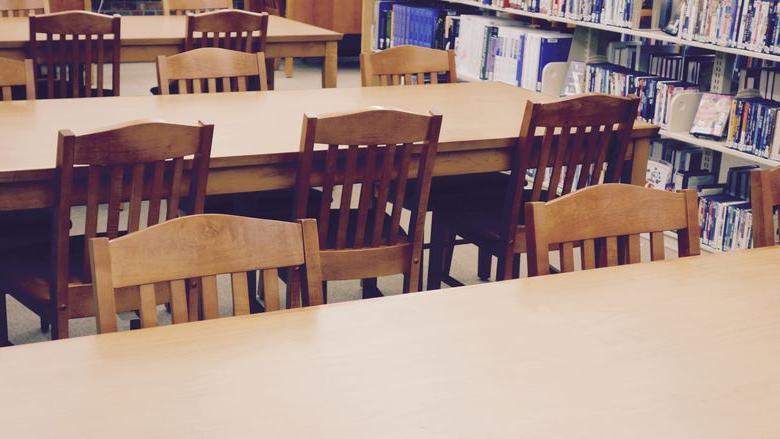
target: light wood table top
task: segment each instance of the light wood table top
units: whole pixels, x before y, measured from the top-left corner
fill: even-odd
[[[509,146],[516,138],[526,100],[546,101],[551,99],[524,89],[494,82],[412,86],[326,89],[170,96],[117,97],[4,102],[0,104],[0,130],[3,134],[4,147],[0,149],[0,182],[7,181],[17,171],[49,170],[55,167],[57,131],[61,129],[71,129],[77,134],[131,120],[157,118],[176,123],[194,123],[201,120],[216,124],[212,152],[213,166],[257,163],[272,160],[275,156],[298,153],[303,115],[351,111],[376,106],[392,107],[417,112],[437,111],[443,114],[441,150],[504,146]],[[637,123],[637,131],[656,132],[656,128],[650,125]],[[636,136],[648,134],[640,132]]]
[[[137,45],[146,45],[183,44],[186,26],[186,16],[122,16],[122,44],[130,46]],[[337,32],[277,16],[270,16],[269,20],[268,43],[311,41],[340,41],[343,35]],[[12,18],[0,18],[0,48],[20,48],[27,44],[29,37],[29,20],[25,17],[16,17]]]
[[[780,247],[718,255],[657,262],[279,312],[0,349],[0,424],[5,437],[92,437],[145,438],[197,437],[494,438],[764,438],[780,436],[777,409],[780,405],[780,298],[777,287]]]

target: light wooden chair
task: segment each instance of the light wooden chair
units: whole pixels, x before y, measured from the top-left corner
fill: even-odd
[[[10,101],[14,98],[13,87],[24,87],[24,98],[29,100],[36,98],[34,74],[33,69],[33,63],[31,59],[20,61],[4,58],[0,58],[0,93],[3,101]]]
[[[211,47],[197,49],[170,56],[158,56],[157,61],[157,73],[160,90],[163,95],[171,94],[171,83],[176,82],[175,92],[179,94],[196,93],[210,93],[240,91],[247,91],[247,81],[253,78],[259,82],[260,90],[267,90],[267,79],[265,59],[263,52],[249,53]]]
[[[780,206],[780,166],[770,170],[755,170],[751,172],[751,197],[753,247],[755,248],[775,245],[777,232],[775,225],[775,211],[777,206]]]
[[[455,52],[451,50],[447,51],[413,46],[399,46],[375,53],[361,53],[360,58],[362,86],[411,85],[428,83],[436,85],[439,81],[439,74],[446,74],[446,83],[457,83],[457,77],[455,59]]]
[[[30,35],[29,48],[31,57],[34,61],[39,97],[54,98],[118,96],[120,92],[120,61],[121,21],[119,16],[110,16],[82,11],[69,11],[40,16],[31,16],[29,20]],[[111,82],[106,81],[104,70],[105,64],[111,64]]]
[[[69,319],[94,316],[94,311],[87,245],[90,238],[98,236],[113,238],[180,216],[181,198],[190,197],[191,213],[203,213],[213,129],[212,125],[178,125],[152,121],[141,121],[78,136],[67,130],[59,131],[56,185],[53,234],[48,245],[29,249],[4,256],[0,264],[3,294],[8,293],[41,317],[42,329],[52,323],[52,338],[67,338]],[[71,208],[86,204],[84,234],[76,229],[71,237]],[[121,301],[122,310],[133,310],[136,303],[128,296]],[[193,156],[191,171],[185,172],[185,157]],[[99,207],[107,204],[106,214],[99,214]],[[86,193],[86,199],[79,198],[78,193]],[[130,207],[123,213],[125,202]],[[4,330],[8,322],[0,322]]]
[[[0,17],[22,17],[45,14],[49,12],[48,0],[0,0]]]
[[[529,276],[549,274],[549,250],[554,246],[560,253],[560,272],[574,272],[574,254],[576,247],[580,251],[582,269],[619,265],[619,237],[635,236],[638,242],[640,233],[649,233],[651,261],[662,260],[665,256],[664,231],[677,231],[679,257],[700,255],[700,234],[698,218],[698,198],[695,190],[686,190],[675,193],[626,184],[605,184],[585,188],[549,202],[532,202],[525,205],[527,225]],[[638,246],[629,250],[628,257],[623,263],[641,263],[640,250]]]
[[[232,0],[162,0],[164,15],[185,15],[189,13],[194,13],[194,14],[219,10],[226,9],[232,9],[233,5]]]
[[[353,113],[315,117],[304,116],[300,156],[295,186],[294,218],[306,218],[313,209],[318,223],[323,280],[369,279],[396,274],[404,274],[404,292],[418,291],[421,266],[426,207],[442,118],[439,114],[424,115],[388,109],[373,109]],[[409,177],[413,177],[413,169],[418,169],[410,218],[406,231],[401,226],[401,213]],[[310,206],[310,188],[321,185],[324,190],[317,206]],[[334,191],[340,187],[339,208],[331,208]],[[352,209],[353,191],[359,184],[360,188],[356,209]],[[328,145],[324,155],[314,149],[316,144]],[[418,167],[412,162],[412,155],[419,156]],[[324,157],[324,161],[317,160],[315,168],[315,156]]]
[[[519,276],[520,254],[526,252],[525,228],[523,215],[525,202],[548,201],[577,189],[606,182],[621,182],[625,159],[639,99],[597,95],[587,95],[545,104],[527,102],[521,123],[518,141],[513,153],[510,175],[499,174],[494,178],[504,183],[500,186],[494,183],[461,192],[461,205],[437,206],[433,211],[428,283],[428,289],[439,289],[444,278],[451,284],[458,281],[449,277],[449,257],[456,234],[481,248],[478,269],[480,277],[489,276],[492,255],[498,258],[498,280]],[[631,247],[638,246],[639,242],[632,238]]]
[[[116,332],[117,328],[117,291],[133,287],[139,296],[141,328],[157,326],[157,304],[170,303],[173,324],[189,321],[185,281],[196,278],[200,279],[204,318],[210,319],[219,317],[216,275],[230,274],[234,315],[249,315],[248,289],[246,272],[259,270],[263,272],[266,311],[279,310],[278,268],[293,267],[302,269],[304,280],[304,305],[322,305],[322,287],[319,270],[319,255],[316,220],[304,220],[294,223],[221,215],[193,215],[172,220],[117,239],[95,238],[90,241],[90,254],[94,281],[93,287],[97,312],[98,333]],[[157,287],[161,282],[170,286],[163,290]],[[168,292],[169,297],[160,297],[162,291]]]
[[[268,22],[268,13],[256,13],[232,9],[227,9],[197,14],[188,14],[184,49],[187,51],[204,47],[216,47],[252,53],[265,51],[266,45]]]

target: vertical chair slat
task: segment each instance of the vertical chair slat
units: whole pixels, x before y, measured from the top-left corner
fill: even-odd
[[[231,280],[234,315],[248,315],[250,311],[249,306],[248,293],[249,295],[247,276],[245,272],[237,272],[231,274]]]
[[[215,275],[201,277],[200,288],[201,286],[201,299],[204,319],[214,319],[219,317],[219,308],[217,286],[217,280]]]
[[[348,145],[347,153],[340,204],[336,242],[336,249],[341,249],[345,248],[346,244],[350,215],[352,199],[352,195],[357,172],[357,157],[359,149],[359,145]]]
[[[92,84],[92,58],[93,42],[91,33],[85,36],[84,47],[85,45],[84,56],[85,82],[86,89],[91,90]]]
[[[154,284],[145,284],[140,286],[140,302],[139,315],[141,322],[141,328],[148,328],[157,326],[157,304]]]
[[[531,197],[530,201],[537,201],[541,200],[541,192],[547,170],[547,166],[549,162],[550,151],[554,137],[554,128],[550,127],[546,127],[540,152],[538,164],[533,184]],[[555,189],[552,187],[548,187],[548,192]]]
[[[116,238],[118,236],[122,194],[124,175],[124,168],[120,165],[111,167],[110,176],[110,185],[108,211],[108,217],[106,233],[110,239]]]
[[[663,232],[651,232],[650,235],[651,259],[652,261],[663,260],[665,257],[665,247],[664,236]]]
[[[580,126],[574,126],[575,131],[572,135],[572,144],[566,166],[566,174],[564,180],[563,190],[561,195],[565,195],[571,192],[576,174],[577,165],[578,165],[584,141],[584,127]]]
[[[399,235],[398,231],[400,227],[400,221],[402,210],[404,204],[409,171],[409,165],[411,160],[412,148],[412,144],[404,144],[398,152],[400,158],[396,167],[397,171],[397,177],[395,183],[395,198],[393,202],[393,207],[391,215],[389,239],[388,245],[393,245],[397,243]]]
[[[221,78],[223,92],[229,92],[233,91],[231,85],[231,78],[229,77],[225,77]]]
[[[603,179],[604,165],[606,163],[609,146],[611,142],[613,133],[609,126],[605,126],[604,130],[599,140],[598,154],[594,171],[594,181],[590,184],[598,184]]]
[[[634,234],[626,236],[627,253],[627,262],[631,264],[641,262],[641,251],[640,238],[638,234]]]
[[[199,79],[194,79],[191,81],[192,83],[193,94],[198,94],[202,93],[202,81]]]
[[[179,211],[180,199],[182,195],[181,187],[184,163],[184,159],[180,157],[172,160],[173,166],[171,186],[168,201],[166,218],[169,220],[178,217]]]
[[[97,34],[97,51],[98,51],[96,63],[97,75],[97,95],[101,98],[103,95],[103,90],[105,89],[104,74],[105,51],[105,47],[104,36],[101,34]]]
[[[577,184],[577,190],[586,187],[589,183],[589,179],[591,171],[591,165],[594,160],[594,153],[598,143],[598,137],[599,135],[598,126],[592,126],[590,133],[587,133],[584,143],[583,148],[581,166],[579,178]]]
[[[262,276],[264,300],[265,308],[266,312],[271,311],[276,311],[280,309],[278,277],[278,270],[274,268],[275,269],[265,269]]]
[[[365,161],[363,173],[363,181],[361,186],[357,222],[353,247],[365,247],[364,239],[366,235],[366,229],[369,212],[372,202],[374,180],[376,172],[377,145],[368,145],[365,156]]]
[[[430,84],[438,84],[438,74],[435,72],[431,72],[429,76],[430,76]]]
[[[144,183],[144,172],[145,168],[144,164],[135,164],[132,168],[132,174],[130,192],[130,198],[128,216],[128,232],[132,233],[140,229],[141,207],[143,195]]]
[[[605,260],[606,266],[616,266],[618,263],[618,254],[617,237],[613,236],[604,238],[604,242]]]
[[[574,271],[573,246],[573,242],[566,242],[559,245],[559,252],[561,267],[560,266],[561,272],[570,272]]]
[[[165,165],[165,161],[158,161],[153,164],[152,173],[151,189],[149,199],[149,208],[147,216],[147,223],[149,226],[160,223],[161,219],[160,213],[161,211],[161,202],[163,194],[164,175]]]
[[[373,234],[370,246],[378,246],[382,241],[386,207],[390,189],[394,168],[394,161],[396,153],[396,145],[390,144],[381,149],[382,163],[382,171],[379,183],[376,205],[374,209]],[[395,230],[389,230],[390,235],[395,234]]]
[[[71,78],[70,78],[73,97],[81,97],[79,82],[80,78],[80,73],[79,44],[79,35],[75,33],[72,37],[71,46],[72,46],[71,63],[70,69],[71,73]]]
[[[215,78],[207,78],[208,88],[208,93],[217,93],[216,80]]]
[[[175,324],[188,322],[188,315],[186,291],[186,280],[175,280],[170,282],[170,298],[172,322]]]
[[[330,211],[334,186],[336,169],[339,147],[339,145],[331,144],[327,149],[325,162],[323,188],[323,194],[319,209],[319,217],[320,222],[319,231],[320,246],[326,246],[330,225]],[[342,205],[339,209],[345,209]]]
[[[587,239],[582,241],[581,254],[582,268],[586,270],[589,269],[596,269],[596,262],[595,243],[593,239]]]

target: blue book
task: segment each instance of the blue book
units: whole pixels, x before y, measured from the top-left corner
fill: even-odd
[[[536,91],[541,91],[541,85],[542,73],[545,66],[552,62],[567,62],[569,53],[572,42],[572,36],[561,36],[559,37],[549,37],[543,36],[541,40],[538,71],[536,76],[537,80],[536,87]]]
[[[516,79],[518,86],[522,83],[521,82],[523,71],[523,58],[525,50],[525,36],[523,33],[519,38],[517,58],[517,68]]]

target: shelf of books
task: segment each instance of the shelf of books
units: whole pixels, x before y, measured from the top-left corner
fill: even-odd
[[[780,166],[780,80],[780,19],[780,8],[775,0],[681,0],[673,5],[671,0],[471,0],[414,1],[410,0],[364,0],[364,50],[380,50],[407,44],[455,50],[459,80],[472,81],[498,81],[559,97],[591,92],[640,97],[639,119],[661,126],[661,138],[654,142],[648,166],[648,186],[666,190],[695,188],[699,191],[703,250],[714,252],[750,246],[749,174],[752,169]]]

